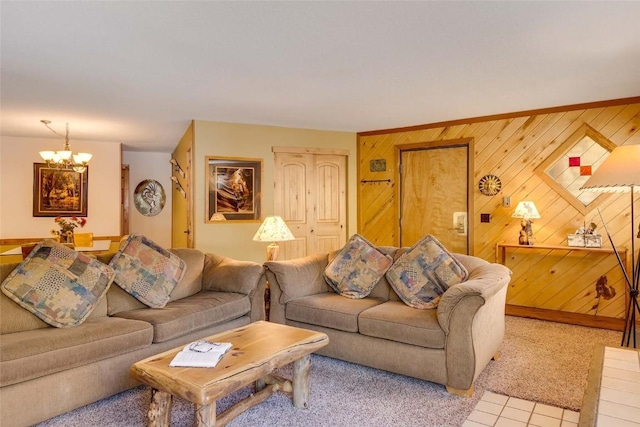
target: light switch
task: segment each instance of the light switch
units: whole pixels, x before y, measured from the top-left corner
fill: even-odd
[[[511,206],[510,196],[504,196],[503,199],[503,207],[508,208]]]
[[[491,218],[491,214],[485,213],[481,213],[480,223],[490,223]]]

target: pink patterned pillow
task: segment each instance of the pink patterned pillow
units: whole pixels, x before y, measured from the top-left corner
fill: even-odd
[[[389,255],[385,254],[359,234],[355,234],[343,248],[334,257],[324,271],[325,280],[336,292],[343,296],[354,299],[364,298],[368,295],[392,264],[393,260]]]
[[[88,256],[67,247],[50,239],[46,239],[36,245],[23,262],[10,273],[1,285],[2,292],[15,302],[51,326],[62,328],[77,326],[85,321],[106,293],[114,278],[114,271],[106,265]]]
[[[139,234],[131,234],[122,242],[118,251],[109,264],[115,271],[115,277],[114,282],[124,290],[146,305],[153,308],[163,308],[169,300],[171,293],[186,272],[186,263],[176,255],[159,246],[149,239]]]
[[[427,235],[410,248],[396,260],[392,267],[386,273],[386,277],[392,287],[404,303],[411,307],[421,309],[431,309],[437,307],[441,296],[448,288],[467,279],[468,273],[464,266],[453,257],[451,253],[433,236]]]

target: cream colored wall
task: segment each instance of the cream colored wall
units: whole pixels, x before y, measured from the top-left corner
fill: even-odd
[[[347,237],[356,232],[356,201],[357,139],[355,133],[301,129],[204,121],[195,121],[195,167],[195,247],[205,252],[211,252],[242,260],[249,260],[262,263],[265,259],[266,244],[252,241],[252,238],[259,226],[261,221],[237,223],[229,222],[205,223],[206,197],[206,188],[205,181],[206,172],[205,156],[211,156],[262,158],[264,163],[262,187],[262,212],[263,218],[274,213],[273,199],[274,169],[272,147],[278,146],[344,149],[349,150],[347,173],[347,195],[348,201],[347,212],[348,222]]]
[[[163,247],[171,247],[171,208],[172,204],[171,171],[171,166],[169,162],[171,155],[166,153],[142,152],[122,151],[122,163],[129,166],[129,204],[130,208],[129,233],[138,233],[144,235]],[[166,198],[165,206],[160,213],[154,216],[143,216],[136,208],[134,202],[134,192],[138,184],[147,179],[157,180],[163,187]]]
[[[62,149],[64,142],[60,139],[7,137],[3,135],[0,139],[0,210],[0,239],[17,238],[38,238],[50,236],[50,231],[55,225],[52,217],[33,217],[33,163],[42,163],[38,151],[55,148]],[[101,236],[120,235],[120,184],[121,144],[114,142],[99,142],[72,140],[71,147],[74,152],[90,152],[94,156],[89,164],[87,225],[81,230]]]

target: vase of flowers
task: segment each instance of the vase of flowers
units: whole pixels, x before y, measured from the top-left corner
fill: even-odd
[[[51,232],[54,236],[57,236],[60,243],[73,243],[73,237],[74,229],[78,227],[83,227],[86,223],[86,219],[82,218],[72,217],[68,220],[59,216],[55,218],[55,222],[60,230],[52,229]]]

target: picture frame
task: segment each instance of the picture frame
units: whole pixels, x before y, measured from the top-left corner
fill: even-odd
[[[257,222],[261,220],[261,195],[263,167],[263,159],[255,158],[245,158],[206,156],[206,204],[205,223],[218,223],[226,221],[236,221]]]
[[[34,163],[33,196],[33,217],[70,217],[75,216],[86,217],[88,209],[88,165],[83,173],[67,169],[50,168],[46,163]]]

